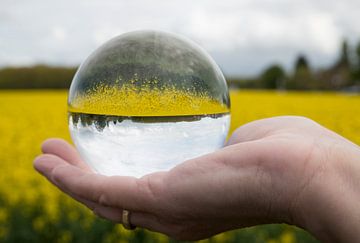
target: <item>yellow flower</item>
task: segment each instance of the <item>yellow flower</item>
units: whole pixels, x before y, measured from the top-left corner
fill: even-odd
[[[281,235],[281,237],[280,242],[283,243],[295,243],[295,240],[294,235],[291,231],[287,231]]]
[[[39,201],[43,205],[41,218],[37,216],[30,222],[37,232],[44,228],[44,222],[51,222],[56,223],[59,219],[59,215],[65,213],[72,222],[78,223],[85,229],[90,229],[94,219],[91,213],[85,214],[85,219],[81,218],[85,208],[71,200],[66,200],[62,193],[35,172],[32,165],[33,158],[40,153],[40,146],[43,140],[49,137],[61,137],[71,142],[67,122],[67,93],[63,91],[0,91],[0,192],[0,239],[6,236],[8,229],[2,226],[11,217],[9,208],[19,204],[37,208]],[[251,121],[263,118],[282,115],[299,115],[308,117],[344,136],[355,143],[360,144],[360,95],[349,96],[345,94],[326,92],[316,92],[312,93],[300,92],[285,92],[281,93],[266,91],[233,91],[231,95],[231,132],[240,126]],[[124,240],[133,238],[135,233],[123,229],[119,224],[106,236],[110,239]],[[283,243],[296,242],[294,231],[288,230],[278,240]],[[226,242],[235,233],[231,232],[214,236],[211,242]],[[73,236],[71,232],[65,230],[58,242],[70,242]],[[167,242],[168,238],[161,234],[146,232],[159,242]],[[198,103],[205,104],[209,107],[213,104],[200,99]]]

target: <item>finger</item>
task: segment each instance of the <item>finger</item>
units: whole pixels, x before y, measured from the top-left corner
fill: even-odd
[[[109,220],[113,222],[122,224],[122,218],[123,210],[118,208],[105,206],[80,198],[77,196],[71,196],[92,210],[95,215],[101,218]],[[165,225],[161,224],[157,218],[153,214],[133,211],[131,211],[129,220],[132,225],[139,227],[148,229],[152,231],[163,232],[169,229]]]
[[[51,172],[56,166],[63,165],[67,165],[68,163],[55,155],[51,154],[45,154],[38,156],[34,161],[34,165],[35,169],[43,175],[52,183],[56,186],[57,186],[56,182],[52,180],[51,176]],[[93,202],[77,196],[78,195],[74,195],[69,192],[65,190],[61,190],[64,192],[68,194],[76,200],[82,203],[86,206],[91,209],[95,208],[97,204]],[[64,188],[59,188],[62,189]]]
[[[68,163],[55,155],[51,154],[45,154],[38,156],[34,161],[34,167],[37,171],[43,175],[52,183],[56,186],[58,186],[56,182],[51,177],[51,173],[54,168],[61,165],[63,166],[68,165]],[[67,192],[64,188],[60,188],[58,189],[63,189],[62,191],[68,194],[78,201],[84,204],[90,208],[91,209],[93,209],[96,205],[95,203],[82,198],[72,194],[68,191]]]
[[[63,191],[66,193],[76,200],[77,201],[81,203],[91,210],[92,210],[94,214],[102,218],[110,220],[117,223],[121,223],[122,215],[122,209],[121,209],[114,207],[103,206],[95,202],[91,201],[88,200],[73,194],[69,192]]]
[[[102,218],[112,221],[116,223],[121,223],[122,217],[122,209],[121,209],[114,207],[103,206],[95,202],[91,201],[88,200],[73,194],[69,192],[63,191],[66,193],[76,200],[77,201],[81,203],[91,210],[92,210],[94,214]]]
[[[53,154],[56,155],[66,161],[80,168],[84,169],[88,171],[91,171],[90,167],[85,163],[83,161],[78,153],[74,147],[72,146],[66,141],[62,139],[54,138],[53,138],[46,140],[42,145],[42,149],[43,153]]]
[[[46,177],[50,180],[52,179],[49,176],[54,168],[60,165],[69,165],[69,163],[56,155],[52,154],[42,154],[35,158],[33,164],[35,169],[40,173]]]
[[[59,167],[53,171],[53,179],[72,193],[79,196],[95,202],[104,206],[111,206],[123,208],[134,211],[146,211],[150,209],[152,204],[152,199],[150,194],[140,187],[135,178],[129,177],[109,177],[93,174],[85,174],[79,170],[69,170],[69,167]]]
[[[237,143],[250,141],[262,139],[278,133],[285,130],[289,131],[290,130],[298,132],[301,132],[310,128],[314,129],[314,125],[316,125],[316,129],[318,129],[319,124],[308,118],[299,116],[279,116],[277,117],[273,117],[257,120],[243,125],[237,129],[232,135],[228,141],[226,145],[231,145]]]
[[[165,225],[158,220],[158,218],[151,214],[146,213],[132,212],[131,212],[129,220],[131,224],[138,227],[145,228],[152,231],[164,233],[167,229],[166,225]]]
[[[65,165],[59,163],[55,164],[51,171],[51,175],[48,175],[60,188],[73,194],[83,198],[100,204],[104,206],[112,206],[139,211],[148,210],[152,208],[154,204],[154,199],[146,183],[141,183],[141,180],[131,177],[116,176],[110,177],[92,173],[89,173],[79,168],[69,164]]]
[[[81,197],[72,193],[64,188],[57,185],[56,181],[52,180],[51,176],[51,172],[56,166],[63,165],[61,166],[67,165],[66,161],[65,161],[58,157],[54,155],[50,154],[45,154],[36,158],[34,162],[34,167],[42,174],[51,182],[60,189],[67,194],[90,209],[93,210],[100,208],[106,208],[107,215],[119,215],[119,211],[121,213],[120,209],[108,207],[104,207],[99,204]],[[108,219],[115,221],[114,218],[109,216]]]
[[[94,214],[101,218],[109,220],[116,223],[122,223],[122,218],[123,210],[119,208],[105,206],[92,202],[85,200],[85,204],[83,199],[76,199],[92,210]],[[157,231],[166,229],[165,227],[159,223],[156,217],[149,213],[137,212],[131,211],[129,220],[132,225],[143,228],[146,228],[150,230],[157,230]],[[73,198],[78,198],[77,196]]]
[[[122,210],[117,208],[102,206],[98,204],[97,204],[95,208],[94,206],[93,213],[96,215],[101,218],[109,220],[116,223],[122,223]]]
[[[238,143],[246,142],[260,139],[265,137],[271,134],[272,131],[274,131],[274,124],[277,125],[270,119],[261,119],[243,125],[236,129],[233,133],[229,139],[226,144],[226,146],[232,145]]]
[[[103,206],[99,204],[68,193],[72,197],[79,202],[83,204],[91,210],[92,210],[95,215],[99,217],[113,222],[122,224],[122,218],[123,210],[115,207]],[[149,213],[137,212],[132,211],[129,220],[132,225],[139,227],[148,229],[152,231],[161,232],[165,232],[167,229],[167,227],[159,222],[156,217]]]
[[[159,222],[159,221],[154,215],[146,213],[138,212],[134,211],[136,212],[130,212],[129,220],[130,224],[136,226],[136,227],[145,228],[152,231],[164,233],[168,231],[169,229],[166,225]],[[94,210],[94,214],[104,219],[110,220],[117,223],[122,223],[122,216],[123,210],[117,209],[116,211],[112,208],[110,207],[100,206],[95,209]]]

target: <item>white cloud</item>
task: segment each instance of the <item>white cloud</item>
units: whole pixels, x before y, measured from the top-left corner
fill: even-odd
[[[325,54],[329,55],[333,55],[337,52],[339,43],[342,37],[334,22],[331,15],[327,14],[314,14],[307,16],[306,20],[308,32],[304,34],[309,37],[308,43],[310,47],[312,47],[313,51],[320,50]]]
[[[52,30],[52,34],[55,39],[59,41],[64,41],[66,39],[67,35],[67,33],[65,29],[61,27],[54,27]]]
[[[157,29],[182,34],[195,41],[207,49],[227,74],[255,74],[272,62],[278,62],[290,68],[297,53],[305,53],[316,66],[328,65],[336,57],[341,40],[344,36],[353,42],[360,40],[359,16],[360,1],[356,0],[337,1],[333,0],[245,0],[241,1],[233,0],[212,1],[200,0],[196,1],[184,0],[163,1],[159,0],[148,1],[142,0],[125,1],[113,0],[104,1],[98,0],[84,0],[76,2],[69,0],[54,2],[44,0],[22,1],[3,1],[0,16],[0,65],[16,64],[20,65],[41,62],[70,65],[77,64],[84,60],[95,48],[116,35],[129,31],[141,29]]]

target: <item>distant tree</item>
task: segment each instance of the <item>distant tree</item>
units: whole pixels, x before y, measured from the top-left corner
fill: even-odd
[[[284,86],[285,78],[285,73],[283,69],[280,65],[273,65],[271,66],[265,70],[261,76],[261,79],[262,87],[268,89],[272,89],[281,88]]]
[[[69,88],[71,82],[76,71],[76,67],[55,67],[40,65],[30,67],[11,67],[0,69],[0,89],[60,89]]]
[[[341,89],[348,86],[352,84],[351,77],[351,68],[349,54],[349,47],[348,43],[346,39],[344,39],[341,45],[341,47],[338,59],[335,63],[328,71],[330,73],[330,77],[328,79],[329,84],[332,89]]]
[[[317,75],[322,85],[321,88],[325,89],[334,90],[341,90],[353,85],[356,74],[355,76],[354,66],[350,64],[354,59],[349,58],[354,56],[354,52],[351,54],[352,49],[350,48],[346,39],[345,38],[341,44],[339,53],[338,57],[332,66],[318,73]]]
[[[360,40],[355,50],[356,60],[354,75],[354,79],[356,83],[360,85]]]
[[[305,69],[309,69],[309,66],[308,61],[305,55],[299,55],[295,63],[295,71],[299,71]]]
[[[338,62],[338,65],[347,66],[349,66],[349,47],[348,43],[346,39],[344,39],[342,43],[342,45],[340,55]]]
[[[290,89],[317,89],[318,85],[316,81],[313,77],[309,62],[305,55],[304,54],[300,54],[296,59],[294,65],[294,70],[293,75],[289,80],[287,84],[287,88]]]

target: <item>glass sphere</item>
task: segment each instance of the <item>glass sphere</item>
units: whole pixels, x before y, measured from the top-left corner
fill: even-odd
[[[210,56],[199,46],[193,42],[177,35],[156,31],[135,31],[118,36],[105,43],[91,54],[78,69],[72,81],[68,97],[69,127],[72,139],[82,158],[96,172],[106,175],[121,175],[139,177],[152,172],[169,170],[183,161],[215,151],[223,146],[228,132],[230,121],[230,103],[228,89],[222,72]]]

